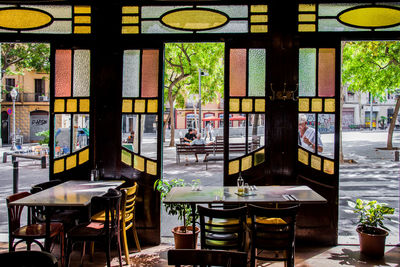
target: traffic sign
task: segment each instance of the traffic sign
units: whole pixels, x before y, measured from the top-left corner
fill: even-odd
[[[10,115],[12,114],[12,109],[10,108],[7,109],[7,114]]]

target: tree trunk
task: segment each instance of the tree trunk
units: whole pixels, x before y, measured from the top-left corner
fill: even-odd
[[[258,129],[259,115],[257,112],[254,116],[254,119],[252,131],[252,136],[257,136]]]
[[[163,126],[163,144],[165,141],[165,134],[166,128],[168,124],[168,121],[170,117],[170,113],[169,113],[166,120],[167,123],[164,123]],[[162,120],[163,122],[163,119]]]
[[[169,116],[171,121],[170,138],[170,142],[169,146],[171,147],[175,146],[175,135],[174,118],[174,100],[175,100],[172,96],[172,87],[171,89],[171,94],[169,97],[169,101],[170,111]],[[166,123],[167,126],[168,122],[168,120]]]
[[[341,80],[340,89],[340,94],[341,92],[340,99],[340,105],[339,116],[340,120],[339,125],[339,163],[344,163],[344,158],[342,140],[342,114],[344,102],[344,87]],[[345,44],[345,42],[342,42],[341,45],[341,67],[343,64],[343,52]]]
[[[393,148],[392,142],[393,134],[395,126],[399,111],[400,107],[400,97],[397,97],[396,102],[396,104],[393,116],[388,130],[387,147],[388,150],[392,150]]]

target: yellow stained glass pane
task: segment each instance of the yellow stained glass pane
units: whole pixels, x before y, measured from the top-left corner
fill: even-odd
[[[252,112],[253,110],[253,103],[252,99],[242,99],[242,112]]]
[[[325,99],[325,112],[335,112],[335,99]]]
[[[48,14],[39,10],[31,10],[19,8],[9,8],[5,9],[0,9],[0,27],[12,29],[19,29],[26,30],[44,26],[52,22],[52,18]]]
[[[265,112],[265,99],[255,99],[255,112]]]
[[[122,29],[122,34],[138,34],[139,32],[139,27],[137,26],[123,26]]]
[[[333,175],[334,173],[334,163],[333,161],[324,159],[324,171],[325,173]]]
[[[264,162],[265,160],[265,149],[262,149],[258,151],[254,154],[254,166],[256,166]]]
[[[299,161],[304,164],[307,165],[309,164],[308,155],[310,154],[304,150],[299,148],[298,151],[298,161]]]
[[[150,113],[157,113],[158,109],[158,102],[155,98],[154,100],[148,100],[147,108],[147,112]]]
[[[122,112],[125,113],[132,113],[132,103],[133,103],[131,99],[123,99],[122,108]]]
[[[77,99],[67,99],[67,110],[65,111],[70,112],[77,112]]]
[[[142,172],[146,171],[145,170],[145,160],[144,158],[137,155],[134,155],[134,168]]]
[[[79,102],[79,108],[80,112],[89,112],[90,110],[90,100],[88,99],[80,99]]]
[[[56,99],[54,102],[54,112],[64,112],[65,110],[65,103],[64,99]]]
[[[316,5],[314,4],[299,4],[299,11],[301,12],[305,12],[316,11]]]
[[[91,13],[91,7],[89,6],[74,6],[74,13],[79,14],[87,14]]]
[[[314,24],[299,24],[298,27],[298,31],[301,32],[315,32],[316,30],[316,25]]]
[[[79,34],[90,34],[91,32],[91,26],[74,26],[74,33]]]
[[[125,150],[122,150],[121,155],[121,161],[127,165],[130,166],[132,166],[132,154],[129,152]]]
[[[137,24],[139,21],[139,17],[137,16],[123,16],[122,19],[122,23],[125,24]]]
[[[253,13],[264,13],[268,12],[268,6],[266,5],[251,5],[250,12]]]
[[[239,112],[240,102],[240,100],[236,98],[232,98],[230,99],[229,110],[231,112]]]
[[[316,15],[314,14],[299,14],[299,18],[298,16],[299,22],[312,22],[316,20]]]
[[[311,155],[311,167],[315,169],[320,171],[321,169],[321,164],[322,162],[320,157],[313,155]]]
[[[74,23],[79,24],[90,24],[91,22],[91,17],[89,16],[75,16],[74,19]]]
[[[317,98],[313,98],[315,99],[312,99],[312,104],[311,111],[314,112],[322,112],[322,99]]]
[[[253,33],[264,33],[268,32],[268,25],[251,25],[250,27],[250,31]]]
[[[54,171],[55,175],[57,173],[63,172],[64,170],[64,158],[57,160],[54,161]]]
[[[383,27],[387,27],[396,25],[400,23],[400,10],[393,8],[389,7],[371,6],[366,7],[362,7],[351,9],[341,14],[338,19],[342,22],[355,26],[364,27],[376,28]]]
[[[66,170],[67,170],[71,169],[77,166],[77,155],[75,154],[66,158]]]
[[[122,9],[122,13],[125,14],[137,14],[139,11],[139,7],[137,6],[123,6]]]
[[[143,99],[136,99],[135,102],[134,109],[135,113],[144,113],[145,111],[145,102],[147,102]]]
[[[89,159],[89,149],[86,149],[80,152],[79,153],[79,164],[83,164],[83,163],[88,161]]]
[[[299,98],[299,111],[302,112],[308,112],[309,110],[309,99],[307,98]]]
[[[244,171],[251,168],[252,166],[252,155],[250,155],[241,159],[241,171]]]
[[[178,29],[193,30],[201,30],[212,29],[224,25],[228,21],[228,17],[224,14],[210,10],[196,9],[182,9],[173,11],[162,16],[161,21],[166,25],[170,27]]]
[[[235,174],[239,172],[239,160],[233,160],[235,161],[230,161],[229,164],[229,175]]]
[[[251,15],[250,18],[250,22],[253,23],[259,23],[268,22],[268,15]]]
[[[149,160],[147,162],[147,173],[151,175],[155,175],[153,176],[157,175],[157,163]]]

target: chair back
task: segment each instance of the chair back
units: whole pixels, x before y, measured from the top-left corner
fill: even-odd
[[[207,250],[185,249],[173,249],[168,251],[168,265],[173,265],[177,266],[184,265],[216,266],[237,267],[242,267],[247,265],[247,253],[243,252],[238,252],[218,250]]]
[[[11,266],[20,267],[58,267],[58,263],[57,258],[53,255],[47,252],[43,251],[12,251],[14,252],[0,253],[0,262],[7,264],[7,261]]]
[[[236,249],[240,251],[244,250],[245,241],[244,239],[247,208],[243,207],[230,209],[212,209],[201,206],[198,206],[198,210],[200,218],[201,248],[204,249]]]
[[[58,180],[53,180],[37,184],[32,186],[30,192],[33,194],[39,192],[57,185],[62,183],[62,181],[57,179]]]
[[[139,185],[135,182],[133,186],[132,187],[124,188],[121,189],[122,195],[121,207],[122,217],[121,215],[122,221],[126,223],[126,229],[128,229],[133,225],[135,218],[135,210],[136,198],[138,186]]]
[[[105,235],[111,237],[119,231],[120,221],[120,209],[121,199],[122,193],[115,189],[109,189],[105,195],[98,197],[93,197],[93,202],[97,202],[105,208],[105,220],[104,225]]]
[[[34,194],[52,187],[62,183],[62,181],[60,180],[53,180],[41,183],[32,186],[30,192],[32,194]],[[44,223],[45,221],[45,216],[44,207],[42,206],[36,206],[32,208],[32,219],[33,223]]]
[[[25,206],[23,205],[9,205],[9,203],[23,198],[32,195],[28,192],[21,192],[8,196],[6,199],[8,213],[8,217],[9,231],[10,234],[20,227],[20,220],[22,212]],[[30,213],[28,209],[28,222],[30,219]]]

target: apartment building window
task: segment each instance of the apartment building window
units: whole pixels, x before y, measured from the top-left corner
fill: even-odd
[[[15,79],[13,78],[6,78],[5,81],[5,88],[7,92],[9,92],[15,87]],[[6,95],[6,101],[12,101],[11,95],[8,93]]]
[[[47,101],[47,97],[45,94],[45,80],[43,79],[35,79],[35,102],[38,102]]]

